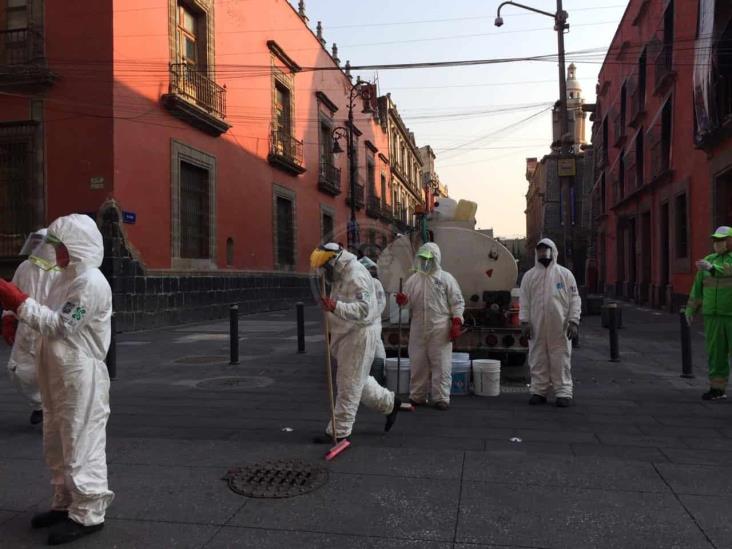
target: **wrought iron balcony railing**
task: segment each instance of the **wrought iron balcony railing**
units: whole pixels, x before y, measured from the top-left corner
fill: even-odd
[[[381,216],[381,199],[377,196],[371,193],[368,198],[366,206],[366,214],[370,217],[377,219]]]
[[[226,109],[226,89],[217,84],[206,75],[204,71],[192,65],[185,63],[170,64],[170,93],[184,98],[210,114],[220,119],[225,119]]]
[[[43,38],[42,34],[30,28],[18,29],[0,31],[0,64],[7,65],[20,65],[33,64],[43,59]]]
[[[321,161],[318,186],[320,190],[333,196],[335,196],[341,193],[341,170],[333,165],[331,162]]]
[[[657,90],[662,87],[669,77],[671,77],[673,73],[672,52],[672,43],[666,43],[661,46],[659,50],[654,63],[655,86]]]
[[[364,205],[364,200],[365,190],[363,185],[358,183],[354,183],[355,193],[355,198],[354,207],[361,209]],[[351,205],[352,199],[351,189],[349,183],[349,188],[348,192],[347,201],[348,205]]]
[[[292,164],[299,166],[303,166],[303,142],[296,139],[288,132],[283,130],[273,130],[271,135],[270,150],[271,155],[280,157],[285,159]]]

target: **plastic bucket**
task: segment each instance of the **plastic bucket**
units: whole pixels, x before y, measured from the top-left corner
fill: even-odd
[[[396,391],[397,387],[397,357],[392,358],[387,358],[385,361],[386,379],[386,385],[389,390]],[[401,394],[405,394],[409,393],[410,381],[410,362],[408,358],[401,358],[401,366],[399,378],[399,390]]]
[[[469,353],[452,353],[452,359],[451,359],[453,364],[457,362],[469,362],[470,358]]]
[[[468,395],[469,393],[471,366],[470,360],[452,361],[452,374],[451,395],[458,396]]]
[[[499,360],[483,359],[477,359],[473,361],[473,386],[474,394],[481,396],[499,396],[500,392],[500,374],[501,364]]]

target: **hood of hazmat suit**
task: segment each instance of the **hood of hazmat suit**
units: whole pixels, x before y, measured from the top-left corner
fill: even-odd
[[[10,379],[22,395],[26,398],[33,409],[41,410],[41,400],[36,371],[36,356],[39,334],[24,323],[19,323],[16,333],[8,364]],[[55,271],[45,271],[27,258],[17,268],[12,279],[13,283],[28,296],[40,303],[45,303],[52,282],[59,273]],[[30,255],[36,246],[42,242],[47,232],[45,228],[37,231],[29,236],[21,251],[21,255]],[[3,310],[2,317],[10,316],[15,317],[15,313]]]
[[[44,448],[46,460],[51,470],[53,493],[52,509],[68,510],[70,519],[87,526],[104,522],[105,511],[115,495],[108,489],[106,458],[106,425],[109,414],[109,378],[104,360],[110,343],[111,331],[112,297],[109,285],[99,269],[104,253],[102,236],[93,220],[85,215],[73,214],[56,219],[47,231],[67,248],[70,262],[55,278],[44,305],[30,297],[19,307],[18,314],[20,320],[41,334],[37,365],[44,412]]]
[[[409,353],[412,372],[410,392],[410,398],[416,402],[424,402],[431,384],[432,401],[449,403],[451,383],[452,345],[449,336],[452,319],[459,319],[462,323],[465,304],[458,282],[452,275],[442,270],[440,249],[436,243],[425,243],[416,254],[417,271],[407,279],[404,285],[404,293],[408,296],[411,318],[409,341]],[[418,263],[424,259],[430,262],[428,269],[420,268]]]
[[[344,250],[333,260],[333,280],[330,295],[337,303],[333,312],[326,313],[329,321],[331,350],[337,362],[337,377],[336,382],[338,389],[335,408],[336,437],[342,438],[350,435],[360,402],[382,414],[390,414],[394,405],[394,394],[380,386],[369,374],[381,335],[381,315],[385,302],[379,303],[377,285],[381,288],[380,284],[351,252]],[[332,434],[332,427],[329,422],[325,432]]]
[[[571,342],[567,337],[567,329],[570,322],[580,324],[581,302],[574,276],[569,270],[557,263],[559,251],[552,240],[545,238],[538,243],[537,247],[542,244],[552,249],[552,260],[547,267],[540,263],[537,252],[534,267],[525,274],[522,280],[520,290],[520,323],[530,323],[532,334],[529,344],[529,365],[531,373],[531,393],[544,396],[553,387],[556,397],[572,398],[571,357]]]

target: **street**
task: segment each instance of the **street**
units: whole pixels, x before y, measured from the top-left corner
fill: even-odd
[[[732,531],[726,518],[731,484],[728,465],[732,456],[729,402],[703,402],[699,397],[706,388],[700,325],[693,330],[695,380],[681,380],[677,316],[626,305],[620,339],[621,363],[609,363],[607,335],[596,315],[583,320],[581,345],[573,355],[576,405],[566,410],[550,406],[528,407],[526,388],[513,385],[498,398],[456,397],[447,413],[425,408],[401,415],[391,433],[383,435],[383,418],[362,408],[354,431],[352,447],[328,464],[322,458],[325,448],[309,441],[324,428],[328,415],[323,368],[324,350],[318,310],[306,308],[306,355],[296,355],[295,310],[245,316],[240,319],[241,365],[228,366],[228,323],[220,322],[125,334],[118,338],[118,378],[112,383],[112,412],[108,432],[109,485],[116,494],[102,533],[76,542],[75,547],[302,547],[456,548],[729,547]],[[47,533],[29,529],[30,516],[47,505],[51,490],[42,457],[41,430],[28,425],[28,411],[4,375],[0,381],[0,538],[4,547],[42,547]],[[234,494],[222,479],[230,468],[267,460],[296,458],[327,468],[328,478],[323,486],[309,494],[283,499],[253,499]]]

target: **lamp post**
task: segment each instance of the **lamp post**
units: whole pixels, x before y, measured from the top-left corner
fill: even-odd
[[[567,157],[570,153],[569,144],[567,138],[569,131],[567,104],[564,33],[569,27],[567,23],[568,15],[563,9],[561,0],[556,0],[556,13],[544,11],[512,1],[505,1],[498,6],[495,26],[500,27],[505,23],[500,15],[502,7],[508,4],[553,18],[555,22],[554,29],[557,33],[560,95],[559,101],[560,117],[560,158]],[[560,182],[562,206],[562,224],[563,252],[571,267],[572,259],[570,252],[572,247],[570,234],[571,214],[570,188],[571,184],[570,177],[560,175]]]
[[[359,229],[356,217],[356,191],[357,167],[355,162],[356,152],[355,148],[353,111],[357,98],[361,98],[365,102],[361,113],[368,114],[374,113],[371,104],[373,100],[374,86],[370,83],[359,78],[351,88],[349,95],[348,112],[348,122],[346,127],[342,126],[335,127],[332,132],[333,142],[332,150],[335,155],[344,152],[339,143],[342,138],[346,137],[349,168],[350,210],[350,217],[347,234],[348,240],[348,247],[351,251],[355,252],[359,245]]]

